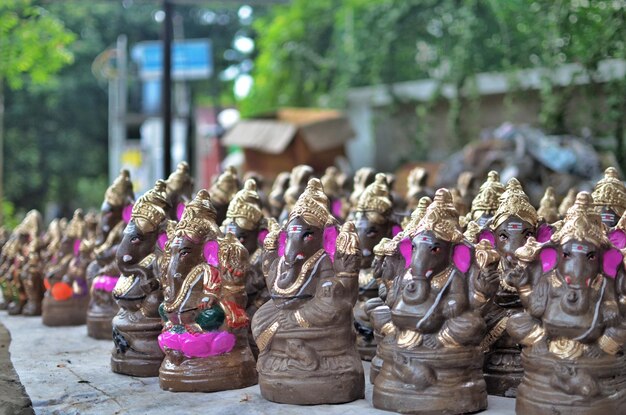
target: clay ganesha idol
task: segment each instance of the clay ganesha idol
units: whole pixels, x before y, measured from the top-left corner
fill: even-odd
[[[136,376],[158,376],[163,354],[158,345],[157,338],[162,328],[161,320],[158,310],[163,298],[161,287],[158,279],[159,263],[167,237],[166,230],[168,223],[167,216],[166,183],[160,179],[153,188],[140,198],[133,207],[129,224],[125,228],[122,240],[117,250],[116,258],[121,275],[113,291],[113,296],[120,308],[112,323],[115,347],[111,357],[111,367],[113,372]]]
[[[86,313],[89,299],[85,274],[87,266],[91,260],[92,247],[81,239],[85,236],[85,223],[82,211],[78,208],[67,227],[60,243],[59,251],[55,253],[46,271],[45,285],[47,290],[42,303],[42,320],[44,325],[51,326],[65,326],[86,324]]]
[[[373,405],[377,408],[404,413],[433,414],[445,413],[454,414],[478,411],[487,408],[487,394],[482,372],[483,355],[479,346],[487,328],[479,312],[471,306],[468,273],[475,262],[473,246],[463,239],[450,191],[440,188],[416,229],[409,233],[410,239],[403,240],[399,249],[406,257],[408,268],[404,275],[396,279],[391,310],[391,337],[382,342],[380,355],[383,359],[383,366],[374,383]]]
[[[208,392],[246,387],[257,383],[255,363],[247,338],[249,319],[246,314],[245,277],[248,265],[248,251],[231,233],[220,239],[216,221],[217,213],[206,190],[201,190],[187,206],[166,251],[166,273],[162,282],[164,289],[164,301],[160,307],[160,312],[164,322],[164,329],[158,340],[166,355],[159,372],[160,385],[164,390],[193,392],[197,391]]]
[[[594,211],[592,198],[587,192],[577,194],[575,203],[568,211],[561,228],[545,243],[539,243],[533,238],[515,252],[521,264],[508,276],[508,282],[517,289],[525,311],[512,316],[507,323],[507,332],[523,346],[522,359],[524,374],[517,393],[516,412],[522,414],[568,413],[573,415],[621,413],[626,404],[626,361],[621,350],[626,340],[626,321],[619,311],[615,287],[616,276],[621,272],[622,254],[609,242],[600,214]]]
[[[134,199],[133,187],[128,170],[121,170],[119,175],[106,191],[100,214],[100,219],[94,252],[95,258],[87,268],[87,276],[90,287],[90,300],[86,319],[88,335],[93,338],[111,340],[112,320],[117,313],[119,309],[112,296],[112,291],[118,281],[120,274],[115,257],[125,227],[128,222]]]
[[[265,240],[264,263],[271,261],[267,276],[271,299],[260,308],[253,318],[252,332],[260,351],[257,364],[261,393],[264,398],[274,402],[294,404],[316,404],[349,402],[364,397],[364,372],[356,347],[353,326],[352,308],[357,298],[358,274],[361,257],[354,225],[348,222],[337,236],[336,220],[328,211],[328,200],[318,179],[311,179],[289,214],[286,233],[273,229]]]

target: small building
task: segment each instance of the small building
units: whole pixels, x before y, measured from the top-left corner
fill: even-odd
[[[349,120],[339,111],[323,109],[283,108],[270,115],[239,121],[223,138],[222,143],[227,146],[238,146],[243,149],[245,156],[245,170],[258,172],[269,178],[283,171],[290,171],[295,165],[308,164],[321,174],[327,166],[334,165],[337,157],[345,157],[345,143],[355,135]]]

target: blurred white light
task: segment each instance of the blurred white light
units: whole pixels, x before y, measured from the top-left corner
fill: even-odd
[[[217,17],[216,13],[210,10],[208,10],[203,13],[201,18],[204,23],[209,25],[214,23]]]
[[[155,21],[159,23],[163,22],[165,19],[165,12],[162,10],[158,10],[154,12],[153,16]]]
[[[240,7],[238,11],[238,15],[239,19],[243,20],[247,20],[248,19],[252,16],[253,10],[249,5],[244,5]]]
[[[233,108],[228,108],[220,112],[217,117],[219,123],[223,128],[227,130],[233,126],[238,122],[240,118],[240,114],[238,110]]]
[[[238,76],[240,72],[239,68],[235,65],[231,65],[221,72],[220,77],[221,80],[225,81],[229,81],[233,80]]]
[[[248,37],[242,36],[238,37],[236,37],[234,41],[234,48],[244,54],[248,54],[252,52],[254,49],[254,40]]]
[[[233,90],[235,95],[237,99],[242,99],[248,96],[250,92],[253,85],[253,77],[247,74],[244,74],[237,77],[234,84]]]

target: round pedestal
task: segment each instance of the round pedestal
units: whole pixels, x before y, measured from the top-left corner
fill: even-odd
[[[9,315],[18,315],[22,313],[23,305],[24,307],[25,302],[17,301],[13,301],[8,304],[7,310]]]
[[[166,354],[159,371],[159,384],[162,389],[175,392],[212,392],[243,388],[257,384],[257,375],[254,359],[246,341],[245,347],[237,347],[232,351],[222,355],[204,358],[186,358],[171,352]]]
[[[87,332],[88,336],[96,339],[103,340],[111,340],[112,334],[112,320],[115,314],[111,315],[93,315],[88,311],[86,316]]]
[[[501,396],[511,398],[515,398],[517,394],[517,389],[523,377],[523,371],[520,360],[520,349],[509,347],[500,347],[496,344],[489,353],[485,354],[485,359],[484,376],[487,387],[487,391],[489,395]]]
[[[49,296],[43,298],[42,307],[42,321],[44,325],[51,326],[73,326],[85,324],[86,320],[86,313],[89,300],[89,296],[75,297],[62,301],[57,301]]]
[[[516,402],[516,413],[527,415],[560,414],[575,415],[598,415],[623,413],[626,403],[626,359],[622,356],[604,356],[600,359],[582,358],[574,360],[561,359],[547,352],[543,354],[529,354],[525,349],[522,353],[522,364],[524,368],[524,376],[518,390]]]
[[[22,314],[26,316],[40,316],[42,313],[42,307],[41,302],[38,302],[29,300],[25,305],[22,310]]]
[[[159,376],[159,371],[164,355],[158,344],[158,336],[161,332],[162,327],[161,318],[146,318],[140,311],[132,313],[122,309],[113,320],[113,337],[116,347],[112,350],[111,363],[112,372],[133,376],[144,377],[154,377]]]
[[[379,374],[375,379],[373,395],[373,407],[396,412],[414,414],[459,414],[479,411],[487,408],[487,394],[482,372],[483,355],[479,348],[470,348],[464,347],[434,350],[422,348],[410,351],[402,349],[394,345],[390,345],[390,351],[394,359],[386,359]]]

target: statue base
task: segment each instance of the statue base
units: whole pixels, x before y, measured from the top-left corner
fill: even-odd
[[[487,387],[488,394],[510,398],[515,398],[517,395],[517,389],[523,377],[523,369],[521,366],[519,349],[515,348],[500,348],[496,347],[485,355],[484,377]]]
[[[42,304],[42,321],[45,326],[74,326],[86,324],[86,313],[89,301],[89,297],[86,295],[79,297],[73,297],[67,300],[62,301],[58,301],[49,296],[44,297]]]
[[[231,352],[221,355],[204,358],[187,358],[177,352],[167,352],[159,370],[159,384],[162,389],[175,392],[212,392],[244,388],[255,385],[257,381],[256,363],[245,338],[245,346],[237,345]]]
[[[516,402],[516,413],[528,415],[541,415],[549,413],[575,415],[597,415],[622,413],[626,403],[626,360],[624,356],[606,356],[596,359],[589,358],[569,359],[562,359],[548,352],[539,354],[523,350],[522,355],[522,364],[524,368],[524,375],[518,390]]]
[[[113,312],[110,314],[97,314],[91,313],[88,309],[86,317],[87,333],[89,337],[100,340],[111,340],[112,336],[112,320],[115,316],[117,312]]]
[[[303,405],[333,404],[344,403],[364,398],[365,383],[363,366],[353,342],[352,327],[332,328],[324,329],[296,329],[277,333],[272,342],[270,350],[261,353],[258,360],[259,384],[262,396],[269,401],[288,404]],[[329,333],[335,333],[333,338],[323,337]]]
[[[42,306],[41,302],[27,301],[22,310],[22,314],[25,316],[40,316],[42,313]]]
[[[25,302],[15,301],[13,301],[9,303],[7,307],[8,315],[18,315],[22,314],[22,311],[25,304]]]
[[[164,355],[158,344],[158,336],[161,332],[162,328],[161,318],[146,318],[139,312],[131,313],[122,309],[114,318],[112,323],[113,329],[113,338],[116,345],[112,352],[111,361],[111,370],[116,373],[139,377],[158,377]]]
[[[375,380],[373,395],[373,404],[375,408],[402,413],[426,415],[445,414],[458,414],[475,412],[487,409],[487,396],[486,385],[482,375],[483,353],[478,347],[461,347],[457,348],[405,350],[394,344],[388,348],[393,359],[386,359],[381,371]]]

